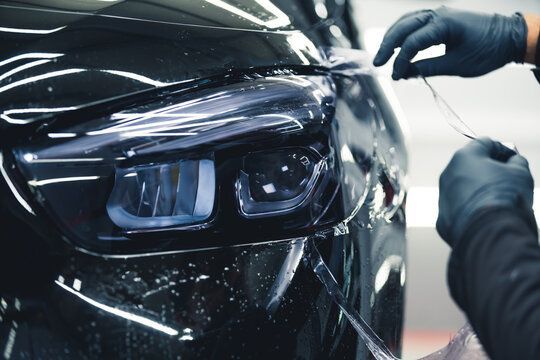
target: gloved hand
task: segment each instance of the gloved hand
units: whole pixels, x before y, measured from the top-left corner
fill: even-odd
[[[510,62],[523,62],[527,45],[527,26],[523,16],[517,13],[509,17],[496,14],[488,14],[460,11],[442,6],[436,10],[423,10],[406,14],[401,18],[389,29],[373,62],[375,66],[380,66],[386,63],[392,55],[395,48],[402,47],[395,61],[392,77],[395,80],[417,76],[455,75],[465,77],[479,76],[499,68]],[[446,54],[439,57],[418,61],[413,64],[409,63],[419,51],[438,44],[446,44]]]
[[[505,207],[513,209],[520,209],[528,212],[532,212],[534,182],[526,159],[498,142],[493,141],[487,138],[483,138],[472,142],[457,152],[441,175],[439,185],[439,215],[437,221],[437,230],[440,236],[452,247],[458,242],[469,224],[469,220],[482,209],[493,207]]]

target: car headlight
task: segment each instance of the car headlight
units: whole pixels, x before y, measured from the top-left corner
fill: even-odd
[[[66,238],[84,248],[102,252],[121,253],[181,246],[205,246],[246,241],[256,241],[305,232],[343,220],[360,199],[366,186],[367,171],[357,167],[355,177],[364,178],[361,186],[349,190],[340,188],[340,137],[332,135],[333,120],[336,109],[336,84],[330,75],[282,75],[227,78],[220,82],[209,82],[171,93],[164,97],[121,109],[89,121],[75,118],[52,123],[26,146],[16,147],[13,153],[32,193]],[[338,194],[347,190],[347,201],[340,201]],[[363,154],[370,160],[372,154],[364,149]]]

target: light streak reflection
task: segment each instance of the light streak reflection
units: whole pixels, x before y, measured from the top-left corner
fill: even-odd
[[[309,65],[310,63],[309,59],[306,57],[305,53],[309,54],[316,58],[319,56],[317,49],[313,43],[302,33],[293,33],[287,37],[287,41],[292,49],[295,53],[305,65]]]
[[[27,124],[33,121],[32,119],[16,119],[10,116],[14,114],[26,114],[39,113],[37,114],[47,113],[67,111],[76,109],[76,107],[60,107],[58,108],[37,108],[15,109],[11,109],[7,110],[0,114],[0,118],[1,118],[7,122],[13,124]]]
[[[157,131],[162,132],[168,130],[174,130],[190,128],[209,125],[214,125],[236,121],[245,119],[245,117],[237,117],[219,120],[204,121],[192,123],[187,123],[197,119],[198,121],[199,117],[193,119],[187,118],[164,121],[154,122],[150,124],[145,124],[129,126],[115,127],[89,132],[85,134],[90,135],[99,135],[113,133],[124,133],[128,135],[134,131],[148,133]]]
[[[374,289],[376,293],[380,292],[387,282],[392,271],[400,271],[404,264],[402,257],[398,255],[389,255],[383,262],[377,272],[375,278],[374,285]]]
[[[0,81],[1,81],[19,72],[30,68],[36,66],[50,62],[52,60],[46,59],[41,59],[43,60],[38,60],[22,65],[11,70],[1,75],[0,76]]]
[[[171,85],[175,83],[168,83],[155,80],[152,79],[142,75],[133,73],[131,72],[115,70],[99,70],[99,71],[123,77],[128,78],[144,83],[151,85],[155,87],[161,87]]]
[[[275,18],[267,21],[265,21],[241,9],[222,0],[205,0],[205,1],[223,9],[241,17],[258,25],[266,27],[271,29],[276,28],[287,26],[291,23],[289,17],[269,0],[255,0],[257,3],[270,13],[275,16]]]
[[[63,26],[61,27],[50,29],[30,29],[18,28],[4,27],[0,27],[0,32],[18,33],[29,34],[36,34],[41,35],[50,34],[61,30],[65,28],[67,26]]]
[[[100,178],[99,176],[81,176],[77,177],[71,177],[55,178],[40,180],[31,180],[27,182],[31,186],[42,186],[46,185],[66,182],[70,182],[87,181],[96,180]]]
[[[78,135],[75,133],[49,133],[48,136],[50,138],[70,138],[75,137]]]
[[[21,206],[31,214],[35,216],[35,213],[31,207],[28,203],[21,195],[18,191],[4,168],[3,154],[1,152],[0,155],[0,172],[2,175],[5,181],[18,202],[22,205]]]
[[[2,93],[17,87],[27,84],[47,79],[66,75],[71,74],[87,71],[86,69],[72,68],[73,69],[68,69],[56,71],[51,72],[31,77],[11,83],[0,88],[0,93]]]
[[[65,107],[49,108],[10,109],[0,113],[0,118],[12,124],[26,124],[32,122],[32,119],[18,119],[9,115],[18,114],[58,112],[76,110],[78,107],[70,106]],[[0,88],[0,93],[16,88],[20,86],[51,78],[56,77],[89,71],[89,69],[83,69],[75,68],[56,71],[51,72],[34,76],[11,83]],[[140,82],[148,84],[155,87],[161,87],[176,84],[178,83],[168,83],[155,80],[142,75],[124,71],[114,70],[100,70],[98,71],[113,75],[131,79]],[[0,75],[1,80],[21,71],[50,61],[51,60],[40,60],[26,64]],[[12,58],[0,63],[0,66],[23,58],[44,56],[51,57],[56,57],[64,54],[53,54],[31,53]]]
[[[271,313],[275,312],[277,308],[280,304],[283,298],[285,293],[290,285],[302,258],[304,254],[304,250],[306,238],[294,241],[291,245],[291,247],[281,267],[278,275],[272,286],[272,287],[268,294],[266,309]]]
[[[56,284],[65,290],[76,296],[87,303],[100,309],[106,312],[151,328],[162,332],[166,334],[171,336],[175,336],[179,334],[178,331],[170,327],[161,324],[157,322],[139,315],[133,314],[123,310],[100,303],[97,301],[88,297],[57,280],[54,280]]]
[[[34,158],[35,154],[26,153],[23,158],[26,162],[39,163],[62,163],[62,162],[66,163],[89,162],[99,162],[104,160],[104,158],[62,158],[40,159]],[[117,158],[115,159],[119,161],[125,159],[123,158]]]
[[[64,55],[65,54],[59,53],[24,53],[26,54],[21,54],[7,59],[2,61],[0,61],[0,67],[10,63],[13,62],[24,59],[33,59],[37,58],[44,59],[51,59],[60,57]]]

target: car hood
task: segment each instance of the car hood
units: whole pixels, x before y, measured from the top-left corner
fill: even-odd
[[[321,11],[301,1],[229,0],[174,1],[170,0],[92,2],[58,0],[42,1],[0,1],[0,42],[2,46],[0,53],[0,130],[36,122],[63,113],[98,104],[153,89],[174,86],[193,80],[240,70],[272,67],[320,64],[318,45],[309,34],[310,30],[321,24]]]
[[[326,19],[333,16],[343,5],[343,1],[339,1],[340,5],[336,4],[331,0],[318,5],[319,1],[285,0],[129,0],[84,1],[62,0],[21,0],[17,1],[0,1],[4,7],[35,9],[48,12],[56,17],[60,14],[69,14],[82,16],[97,15],[106,17],[138,19],[150,22],[177,24],[233,29],[272,31],[299,30],[306,30]],[[43,25],[53,19],[42,19],[38,21],[27,19],[31,25]],[[58,23],[66,25],[73,19],[65,18],[57,18]]]

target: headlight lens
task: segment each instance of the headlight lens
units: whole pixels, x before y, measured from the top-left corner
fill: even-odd
[[[349,182],[351,171],[340,167],[341,132],[333,121],[337,106],[336,85],[331,77],[326,75],[298,76],[281,76],[225,78],[221,83],[208,83],[206,88],[192,87],[153,101],[118,111],[96,119],[73,124],[54,124],[28,145],[13,149],[19,168],[35,196],[66,238],[80,246],[97,252],[116,253],[163,250],[180,247],[204,247],[229,243],[261,241],[294,235],[335,224],[357,209],[367,181],[367,169],[354,172],[360,180]],[[362,150],[350,149],[356,154],[370,158],[373,150],[367,147]],[[346,121],[355,121],[355,114],[347,110],[340,112]],[[348,193],[342,198],[338,195],[343,191]],[[369,125],[359,130],[371,130]],[[362,143],[374,143],[370,138]]]
[[[305,149],[299,148],[291,148],[268,152],[259,152],[243,157],[243,166],[237,184],[237,192],[240,208],[244,216],[249,217],[262,216],[270,214],[284,213],[290,211],[304,202],[315,188],[314,184],[319,176],[326,168],[326,163],[324,159],[317,162],[314,156]]]

